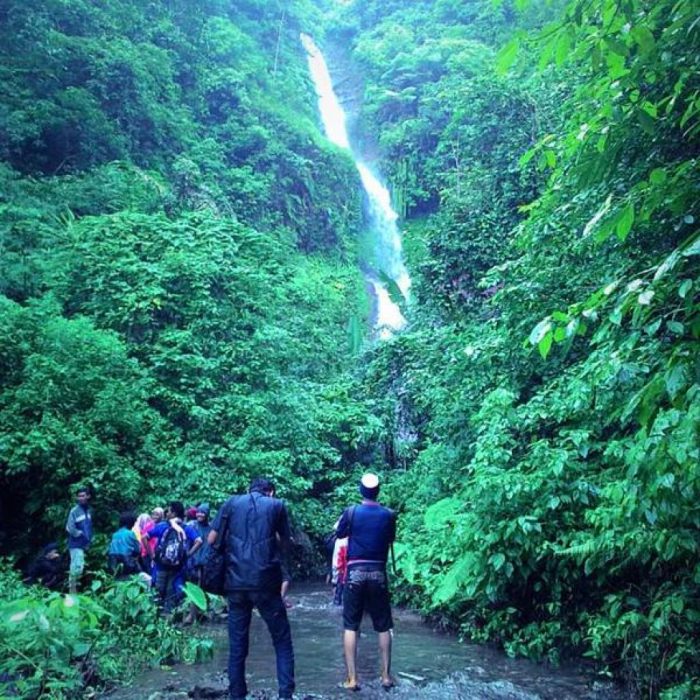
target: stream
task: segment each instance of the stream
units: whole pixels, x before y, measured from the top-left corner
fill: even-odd
[[[625,696],[609,682],[597,680],[590,670],[572,666],[557,668],[520,659],[510,659],[502,653],[484,646],[461,642],[453,635],[435,631],[413,611],[394,609],[395,625],[392,670],[398,685],[388,693],[379,686],[377,637],[367,619],[363,623],[359,647],[358,665],[362,691],[354,693],[337,688],[344,676],[341,641],[342,629],[341,609],[333,605],[330,588],[317,585],[294,586],[290,596],[293,606],[289,612],[295,650],[297,694],[299,700],[328,700],[351,697],[360,700],[381,698],[441,700],[621,700]],[[184,700],[188,698],[227,698],[226,668],[228,644],[225,624],[210,623],[202,629],[215,643],[214,658],[204,663],[151,670],[141,674],[133,685],[99,696],[113,700]],[[254,613],[251,629],[250,652],[246,667],[250,698],[269,700],[277,697],[274,651],[264,622]]]

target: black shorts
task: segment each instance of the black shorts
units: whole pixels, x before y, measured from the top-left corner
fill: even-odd
[[[349,568],[343,599],[343,623],[346,630],[358,631],[365,611],[370,614],[375,632],[379,633],[389,631],[393,626],[387,577],[385,571],[366,570],[359,568]]]

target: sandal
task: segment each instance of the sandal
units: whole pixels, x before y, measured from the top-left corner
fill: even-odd
[[[351,682],[348,678],[346,680],[338,684],[339,688],[350,691],[359,691],[361,688],[359,684],[355,682],[355,683]]]
[[[393,679],[389,679],[389,681],[385,681],[381,680],[380,682],[383,689],[388,692],[389,691],[397,685]]]

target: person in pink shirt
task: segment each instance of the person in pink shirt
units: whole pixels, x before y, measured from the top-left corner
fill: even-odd
[[[153,549],[156,543],[151,543],[146,536],[155,525],[154,521],[148,513],[141,513],[138,517],[132,529],[139,542],[140,548],[140,557],[145,567],[145,571],[150,572],[150,565],[153,555]]]

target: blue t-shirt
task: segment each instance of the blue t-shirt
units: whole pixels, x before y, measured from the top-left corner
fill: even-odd
[[[372,564],[386,566],[390,545],[395,540],[396,526],[396,516],[393,511],[373,501],[363,501],[363,503],[345,510],[336,531],[337,538],[349,537],[348,546],[348,565],[359,564]]]
[[[169,522],[163,521],[154,526],[148,533],[149,538],[159,539],[166,531],[170,526]],[[188,549],[192,547],[199,535],[194,529],[189,526],[182,524],[180,526],[185,533],[188,545]]]
[[[138,556],[140,552],[140,546],[137,538],[132,530],[123,527],[113,534],[107,555],[130,556]]]
[[[159,523],[148,532],[149,539],[154,539],[159,540],[171,526],[169,522],[164,521]],[[189,551],[199,537],[199,534],[194,529],[189,526],[179,523],[180,526],[185,533],[187,550]],[[155,567],[158,567],[157,562]]]

